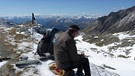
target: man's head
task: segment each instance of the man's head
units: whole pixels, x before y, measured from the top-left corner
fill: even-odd
[[[77,31],[81,29],[76,25],[74,24],[70,26],[69,27],[70,30],[76,30],[74,31],[78,30]]]
[[[70,26],[69,27],[68,29],[71,34],[74,38],[77,36],[78,36],[80,28],[76,25],[74,24]]]

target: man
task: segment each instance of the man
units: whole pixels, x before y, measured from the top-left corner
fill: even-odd
[[[79,33],[78,32],[80,28],[76,25],[71,25],[66,32],[65,32],[60,35],[59,36],[56,40],[54,46],[54,55],[57,68],[64,70],[65,72],[64,76],[75,76],[73,69],[76,68],[78,68],[76,75],[81,76],[82,74],[82,69],[84,69],[85,75],[86,76],[91,76],[90,73],[90,68],[88,59],[83,56],[85,55],[78,55],[77,53],[77,49],[76,47],[74,38],[77,36],[78,36]]]
[[[45,60],[43,59],[47,60],[45,59],[50,59],[54,60],[53,53],[53,39],[55,35],[58,31],[56,28],[51,29],[53,30],[49,29],[47,29],[43,36],[43,37],[38,44],[37,49],[37,53],[40,57],[44,57],[41,59]]]

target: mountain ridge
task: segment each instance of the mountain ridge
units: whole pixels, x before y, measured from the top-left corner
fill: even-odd
[[[83,31],[88,34],[89,33],[94,33],[92,34],[96,33],[94,34],[101,33],[113,33],[125,31],[133,30],[135,25],[135,12],[134,14],[135,10],[135,6],[132,7],[127,9],[120,10],[117,12],[111,12],[108,16],[104,16],[97,19],[84,28]]]

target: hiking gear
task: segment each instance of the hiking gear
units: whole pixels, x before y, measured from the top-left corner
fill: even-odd
[[[55,63],[52,63],[49,67],[50,70],[55,74],[60,76],[64,76],[65,71],[57,68]]]

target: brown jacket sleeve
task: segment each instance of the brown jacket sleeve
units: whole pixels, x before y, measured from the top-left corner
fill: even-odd
[[[75,41],[72,39],[71,39],[67,41],[66,44],[68,49],[67,50],[72,61],[74,63],[78,62],[80,59],[80,57],[77,53],[77,47],[76,49]]]

